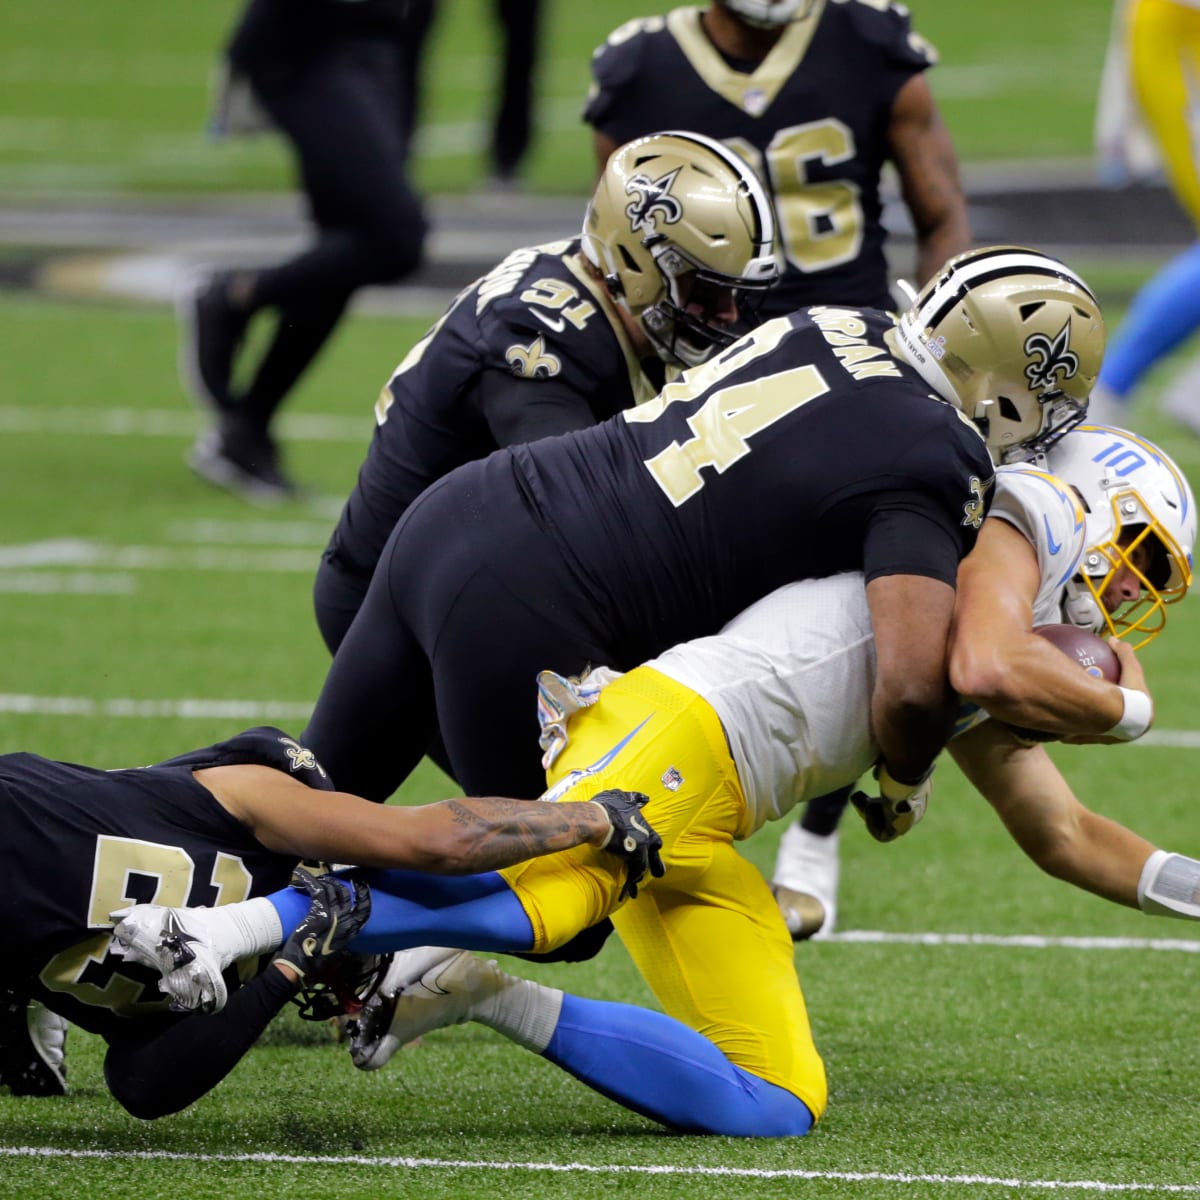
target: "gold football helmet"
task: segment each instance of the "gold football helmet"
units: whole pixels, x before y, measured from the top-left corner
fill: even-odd
[[[759,179],[744,161],[717,141],[698,134],[672,131],[649,135],[618,148],[609,159],[586,214],[582,236],[583,254],[601,273],[612,296],[638,322],[663,361],[693,366],[734,340],[726,315],[741,292],[766,290],[777,281],[780,269],[773,250],[775,231],[773,207]]]
[[[1186,479],[1173,460],[1154,444],[1125,430],[1086,423],[1055,444],[1045,457],[1046,467],[1076,489],[1086,508],[1086,547],[1079,573],[1067,586],[1062,612],[1065,621],[1129,640],[1134,649],[1158,635],[1166,624],[1166,606],[1183,598],[1190,586],[1197,522],[1194,496]],[[1101,596],[1121,570],[1129,569],[1140,588],[1140,594],[1112,612],[1106,611]]]
[[[1058,260],[1024,247],[994,246],[965,253],[949,260],[898,320],[898,340],[906,357],[938,394],[959,408],[979,426],[997,463],[1025,458],[1042,451],[1082,419],[1101,364],[1105,345],[1105,326],[1098,302],[1083,280]]]
[[[747,24],[759,28],[778,28],[792,22],[806,18],[814,7],[815,0],[717,0],[718,5],[734,13]]]

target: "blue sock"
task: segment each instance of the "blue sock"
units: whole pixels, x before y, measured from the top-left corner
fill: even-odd
[[[1124,399],[1146,371],[1178,345],[1200,326],[1200,246],[1199,242],[1176,257],[1146,283],[1135,296],[1126,316],[1108,344],[1100,376],[1100,383],[1118,399]]]
[[[812,1129],[813,1115],[804,1103],[791,1093],[732,1064],[711,1041],[671,1017],[632,1005],[585,999],[565,993],[559,1021],[544,1056],[602,1094],[631,1109],[681,1132],[770,1137],[800,1136]]]
[[[516,895],[500,875],[493,872],[469,876],[436,876],[410,871],[373,871],[360,873],[371,887],[372,905],[370,919],[349,946],[360,954],[382,953],[421,945],[437,945],[496,952],[527,951],[533,946],[533,929]],[[308,896],[296,889],[288,887],[267,897],[279,915],[285,941],[309,912]]]

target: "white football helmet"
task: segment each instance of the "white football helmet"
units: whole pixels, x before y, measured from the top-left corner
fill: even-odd
[[[737,15],[747,24],[759,28],[777,28],[808,16],[815,4],[815,0],[717,0],[718,5]]]
[[[687,312],[688,297],[700,286],[715,296],[767,290],[779,279],[779,265],[774,253],[775,212],[759,178],[741,158],[717,141],[698,134],[672,131],[649,135],[618,148],[609,159],[586,214],[581,245],[586,258],[601,272],[611,296],[637,321],[664,362],[697,365],[734,340],[736,335],[721,323]]]
[[[1175,463],[1159,447],[1123,429],[1084,423],[1055,444],[1045,456],[1046,468],[1075,488],[1086,508],[1086,545],[1080,573],[1067,586],[1063,604],[1064,621],[1128,640],[1135,649],[1159,634],[1166,624],[1166,606],[1183,598],[1191,584],[1197,517],[1192,489]],[[1141,585],[1141,596],[1110,613],[1102,605],[1102,595],[1116,573],[1123,568],[1131,569]],[[1135,551],[1148,548],[1151,553],[1136,555],[1143,569],[1134,565]]]
[[[949,260],[898,320],[897,339],[902,353],[935,391],[973,420],[983,433],[995,462],[1014,461],[1042,451],[1081,421],[1104,354],[1105,327],[1098,302],[1085,283],[1061,261],[1024,247],[994,246],[965,253]]]

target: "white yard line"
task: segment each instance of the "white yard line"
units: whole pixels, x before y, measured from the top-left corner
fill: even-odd
[[[45,408],[8,405],[0,405],[0,432],[15,434],[71,434],[83,436],[157,437],[188,438],[194,436],[205,423],[201,413],[180,403],[178,409],[104,408]],[[372,412],[368,409],[360,416],[285,413],[280,419],[280,433],[286,440],[353,443],[366,448],[374,427]]]
[[[867,1171],[862,1172],[703,1166],[605,1164],[516,1161],[454,1160],[400,1156],[326,1155],[290,1155],[270,1153],[219,1154],[148,1151],[75,1150],[26,1146],[0,1147],[0,1157],[25,1158],[93,1159],[105,1161],[146,1161],[341,1166],[415,1170],[474,1170],[504,1172],[521,1171],[552,1174],[629,1175],[814,1180],[846,1182],[885,1182],[914,1185],[1007,1187],[1012,1189],[1095,1193],[1200,1194],[1200,1183],[1164,1184],[1086,1180],[1048,1180],[974,1174],[926,1174]]]
[[[0,694],[0,714],[61,716],[74,718],[197,719],[223,719],[258,722],[307,720],[312,711],[312,703],[231,699],[143,699],[121,698],[103,699],[63,696],[54,697],[23,694]]]

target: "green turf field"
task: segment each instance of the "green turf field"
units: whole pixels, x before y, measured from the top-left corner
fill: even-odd
[[[891,936],[802,946],[796,959],[831,1082],[831,1108],[814,1136],[795,1142],[671,1137],[477,1025],[437,1032],[378,1074],[358,1074],[323,1029],[286,1017],[221,1087],[186,1113],[148,1125],[125,1116],[104,1091],[98,1040],[73,1032],[67,1099],[0,1099],[0,1198],[399,1197],[816,1197],[838,1200],[1200,1194],[1197,1116],[1200,1076],[1194,1015],[1200,930],[1116,909],[1039,875],[948,763],[940,771],[933,812],[915,836],[884,848],[847,826],[840,926]],[[298,729],[327,666],[308,603],[312,570],[371,433],[371,405],[385,375],[423,329],[425,321],[356,317],[289,404],[282,431],[297,475],[318,491],[312,502],[256,511],[193,480],[181,458],[200,421],[174,379],[174,323],[165,308],[53,301],[0,291],[1,510],[9,515],[0,555],[0,617],[7,667],[0,675],[0,752],[25,749],[109,767],[149,762],[265,719]],[[0,192],[63,195],[134,188],[183,190],[287,186],[283,157],[269,145],[211,148],[201,137],[205,70],[234,6],[0,2]],[[914,0],[915,20],[946,57],[935,83],[961,150],[971,159],[1086,155],[1108,14],[1100,0],[984,5],[975,0]],[[1200,737],[1200,600],[1173,611],[1169,633],[1143,652],[1160,711],[1154,737],[1140,747],[1054,750],[1083,797],[1163,846],[1200,855],[1193,768]],[[430,189],[471,186],[478,175],[487,27],[483,0],[447,0],[433,66],[430,118],[440,153],[424,152],[418,168]],[[585,136],[573,117],[586,80],[586,52],[610,26],[648,5],[552,3],[543,138],[530,171],[532,189],[581,193],[592,171]],[[648,997],[616,944],[590,965],[522,970],[585,995],[645,1002]],[[1200,480],[1200,445],[1152,411],[1170,364],[1157,373],[1135,412],[1138,429],[1161,441]],[[1097,257],[1076,263],[1117,317],[1141,271]],[[404,789],[408,803],[441,797],[447,782],[428,769]],[[746,851],[767,868],[778,832],[765,831]]]

